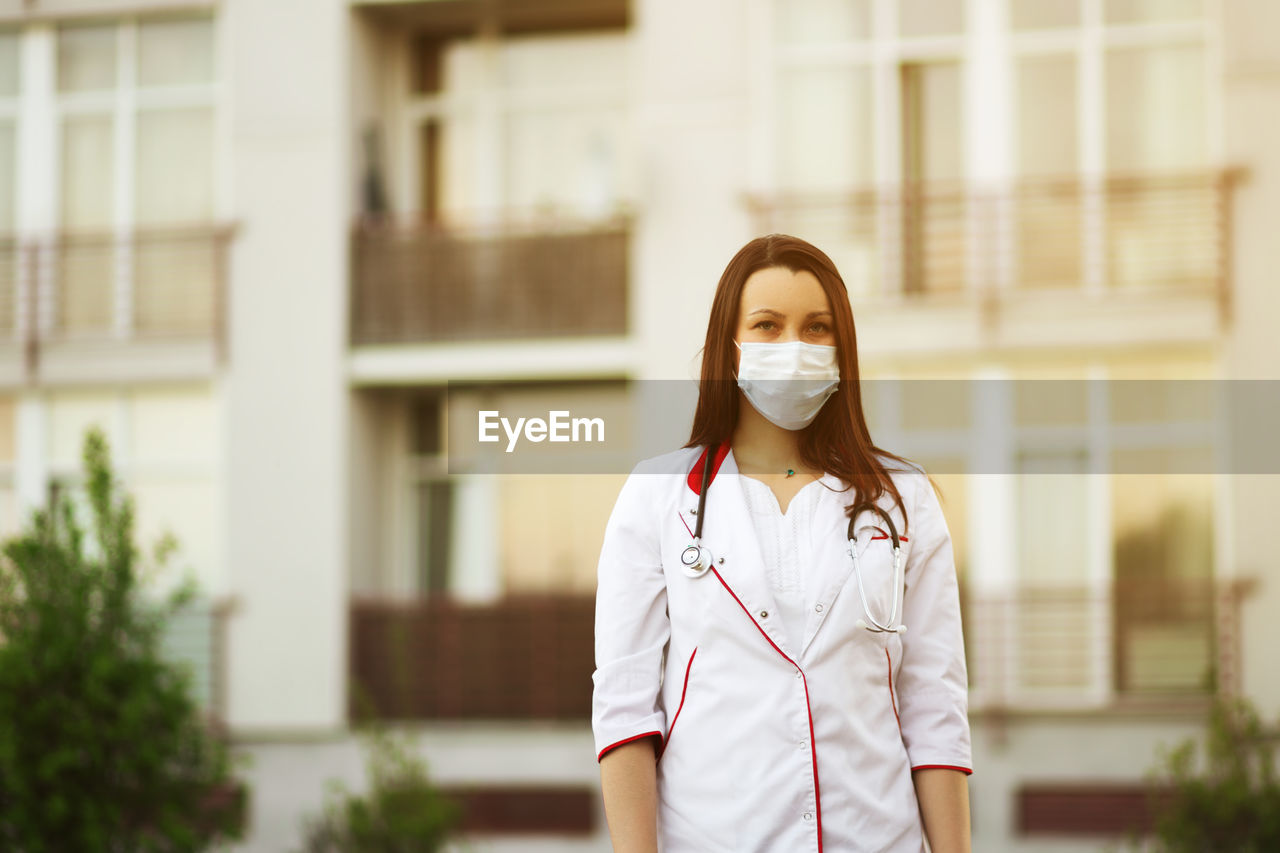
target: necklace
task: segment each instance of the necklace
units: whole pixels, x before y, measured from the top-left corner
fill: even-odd
[[[788,468],[786,473],[786,477],[789,478],[793,476],[796,472],[792,469]]]

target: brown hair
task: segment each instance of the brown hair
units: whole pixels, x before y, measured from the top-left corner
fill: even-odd
[[[906,511],[901,496],[877,453],[911,467],[909,460],[876,447],[870,437],[862,409],[855,326],[846,286],[828,255],[809,243],[788,235],[772,234],[751,240],[736,253],[722,274],[713,300],[703,352],[700,392],[689,441],[685,447],[718,445],[730,441],[738,420],[739,392],[733,377],[734,344],[742,291],[747,279],[758,270],[779,266],[794,272],[806,271],[816,276],[831,303],[841,379],[837,391],[824,405],[812,423],[799,432],[798,449],[802,463],[835,475],[853,487],[858,501],[877,501],[886,491],[891,494],[905,519]]]

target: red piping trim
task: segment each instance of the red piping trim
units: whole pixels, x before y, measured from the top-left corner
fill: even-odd
[[[679,705],[668,729],[667,735],[660,748],[658,754],[658,758],[660,759],[666,748],[684,705],[688,682],[692,664],[697,651],[697,647],[695,647],[688,661]]]
[[[888,649],[885,649],[888,673],[888,680],[889,692],[896,721],[899,729],[900,735],[902,734],[900,717],[896,705],[896,698],[894,694],[892,678],[892,667],[891,658]]]
[[[820,795],[817,760],[811,707],[807,685],[807,678],[801,668],[774,643],[719,573],[713,566],[711,570],[723,586],[774,650],[785,660],[793,666],[801,676],[805,694],[810,734],[810,745],[816,801],[815,811],[817,820],[818,848],[819,853],[823,850],[822,837]]]
[[[911,771],[931,769],[947,769],[959,771],[972,776],[972,769],[966,767],[950,765],[919,765],[911,767]]]
[[[713,565],[711,570],[720,582],[738,604],[743,611],[774,650],[799,671],[800,667],[778,647],[761,627],[742,602],[725,581]]]
[[[873,540],[890,539],[889,535],[879,528],[877,526],[876,530],[881,534],[870,538]],[[899,537],[900,541],[904,542],[908,541],[908,537],[904,535]]]
[[[821,801],[816,752],[816,744],[813,726],[812,714],[807,686],[807,678],[801,670],[802,682],[805,690],[806,704],[810,734],[810,742],[815,792],[815,810],[817,823],[818,849],[819,853],[823,850],[822,833]]]
[[[687,477],[687,484],[696,496],[700,493],[703,470],[709,449],[704,448],[700,456]],[[718,446],[714,460],[709,484],[714,481],[719,469],[730,449],[730,444],[726,442]]]
[[[616,742],[605,747],[598,755],[598,763],[606,753],[615,748],[646,737],[655,736],[662,737],[661,731],[651,731],[632,736]]]
[[[678,517],[683,523],[691,538],[693,536],[693,532],[689,527],[682,514],[677,512]]]

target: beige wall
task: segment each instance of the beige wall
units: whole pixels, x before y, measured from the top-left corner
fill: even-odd
[[[1234,305],[1225,374],[1232,378],[1280,380],[1280,344],[1275,333],[1280,310],[1275,233],[1280,214],[1280,41],[1274,37],[1280,29],[1280,5],[1268,0],[1230,0],[1224,4],[1225,52],[1223,74],[1225,133],[1229,161],[1246,169],[1245,179],[1238,188],[1233,213]],[[1274,527],[1274,509],[1280,502],[1280,475],[1234,476],[1231,500],[1232,518],[1229,534],[1233,550],[1228,571],[1238,576],[1258,578],[1257,592],[1248,600],[1243,618],[1245,692],[1272,718],[1280,713],[1280,684],[1272,651],[1280,646],[1280,624],[1273,615],[1280,611],[1280,561],[1266,533]]]

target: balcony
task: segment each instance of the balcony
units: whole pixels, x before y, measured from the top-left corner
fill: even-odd
[[[585,720],[589,715],[592,691],[594,599],[578,596],[504,600],[487,606],[468,606],[441,599],[410,601],[354,600],[350,607],[350,713],[354,719],[371,709],[386,719],[416,720],[427,719]]]
[[[962,604],[973,711],[992,713],[1040,710],[1102,712],[1162,709],[1199,709],[1214,691],[1229,695],[1239,690],[1239,605],[1246,589],[1238,584],[1164,583],[1122,583],[1097,591],[1080,588],[1026,589],[1006,594],[963,595]],[[384,718],[408,720],[436,719],[585,720],[590,714],[594,611],[592,597],[507,599],[490,605],[472,606],[435,598],[415,601],[355,600],[350,604],[350,673],[353,717],[366,711],[363,701]]]
[[[869,328],[871,345],[891,349],[916,342],[962,348],[1212,341],[1230,321],[1231,287],[1230,265],[1232,188],[1240,176],[1231,170],[1165,174],[1086,176],[1014,181],[996,188],[946,183],[871,187],[848,193],[753,196],[748,199],[758,232],[782,231],[809,239],[827,251],[843,274],[856,310],[872,321],[891,315],[900,325],[882,337]],[[900,323],[920,320],[919,335]]]
[[[1040,587],[966,596],[962,604],[971,692],[971,709],[992,712],[1023,710],[1173,709],[1197,707],[1213,692],[1231,696],[1240,690],[1240,611],[1249,585],[1241,583],[1216,583],[1208,581],[1117,582],[1101,589]]]
[[[583,225],[560,224],[553,228],[509,225],[491,229],[455,229],[417,222],[358,223],[352,235],[351,345],[451,343],[511,339],[546,339],[625,334],[627,327],[627,298],[629,226],[624,222]]]
[[[204,226],[144,229],[127,232],[61,232],[44,236],[0,238],[0,385],[42,382],[120,381],[209,375],[225,357],[226,255],[232,231],[228,226]]]

